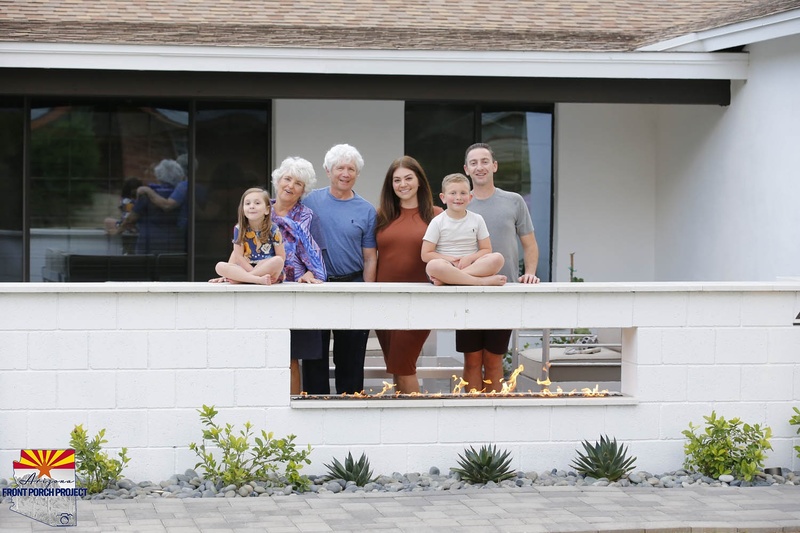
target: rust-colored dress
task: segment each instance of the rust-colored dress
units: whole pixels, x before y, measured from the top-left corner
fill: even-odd
[[[424,263],[421,259],[421,251],[422,239],[428,225],[421,218],[417,208],[401,209],[401,215],[376,235],[378,255],[376,282],[428,282]],[[416,375],[416,362],[431,330],[376,330],[376,334],[382,349],[388,373],[403,376]],[[442,212],[442,208],[434,207],[434,215]]]

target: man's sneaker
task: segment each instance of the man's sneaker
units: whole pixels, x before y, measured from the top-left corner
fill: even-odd
[[[568,348],[564,353],[570,355],[577,354],[589,354],[598,353],[602,350],[597,346],[590,346],[598,343],[597,335],[589,335],[581,338],[576,344],[587,345],[583,346]]]

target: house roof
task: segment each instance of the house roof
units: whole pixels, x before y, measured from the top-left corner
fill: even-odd
[[[25,0],[0,0],[0,42],[283,48],[395,50],[627,52],[692,33],[753,20],[800,8],[800,0],[510,0],[266,0]]]

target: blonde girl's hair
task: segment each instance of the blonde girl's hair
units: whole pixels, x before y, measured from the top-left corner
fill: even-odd
[[[236,243],[240,245],[244,243],[245,238],[245,234],[248,230],[252,230],[256,232],[256,239],[260,242],[265,242],[269,238],[269,234],[272,224],[271,214],[272,210],[270,197],[268,192],[264,189],[256,187],[247,189],[241,197],[238,209],[238,223],[239,231]],[[249,222],[244,213],[244,200],[250,193],[261,193],[267,209],[267,213],[263,220],[261,228],[251,228]],[[262,233],[264,236],[264,241],[261,237]]]

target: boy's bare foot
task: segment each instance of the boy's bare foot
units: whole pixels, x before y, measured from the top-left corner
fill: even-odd
[[[483,281],[482,285],[493,286],[500,286],[504,285],[507,281],[507,277],[503,275],[493,275],[495,276],[490,276],[482,278],[479,278]]]

